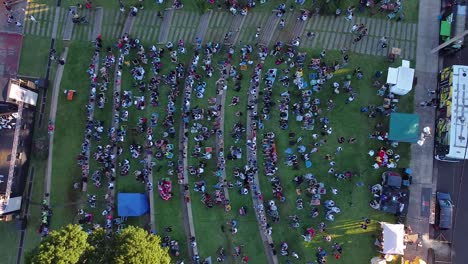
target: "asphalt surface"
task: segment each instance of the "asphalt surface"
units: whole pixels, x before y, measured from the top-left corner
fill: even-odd
[[[446,240],[452,243],[452,263],[457,264],[468,263],[468,251],[466,249],[468,230],[468,159],[463,162],[455,163],[435,161],[434,165],[438,175],[437,191],[441,191],[450,193],[455,206],[454,215],[454,221],[452,230],[446,230],[442,231],[436,230],[434,232],[434,239]],[[451,55],[447,55],[443,56],[444,60],[444,67],[448,67],[452,65],[468,65],[468,44],[467,37],[465,37],[465,47],[460,51]],[[468,28],[468,19],[465,28]]]
[[[468,193],[468,161],[453,163],[436,161],[436,165],[438,169],[438,183],[437,190],[450,193],[455,206],[454,211],[454,220],[452,230],[446,230],[442,231],[436,230],[434,232],[434,238],[439,240],[452,242],[452,263],[456,264],[461,263],[467,263],[468,256],[468,252],[466,249],[466,245],[468,230],[468,196],[465,194]]]

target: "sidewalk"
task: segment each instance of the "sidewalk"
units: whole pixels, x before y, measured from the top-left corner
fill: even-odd
[[[428,139],[422,147],[414,143],[411,147],[411,162],[410,166],[413,171],[413,182],[409,189],[411,193],[406,224],[412,227],[413,233],[419,233],[423,238],[422,248],[415,245],[408,245],[405,254],[404,258],[408,260],[413,260],[416,256],[420,256],[423,260],[430,261],[428,258],[428,249],[432,247],[429,238],[429,222],[431,195],[437,190],[435,185],[437,181],[433,176],[433,141]],[[417,36],[416,69],[416,77],[418,81],[415,88],[414,105],[415,112],[420,116],[420,130],[428,126],[434,131],[434,118],[435,113],[433,108],[427,108],[419,107],[419,102],[429,99],[428,91],[436,90],[437,86],[438,62],[438,54],[431,54],[429,51],[438,45],[439,31],[439,22],[437,18],[440,11],[440,1],[420,0],[419,5],[419,15]]]
[[[11,14],[14,18],[13,21],[17,21],[24,25],[25,17],[24,11],[27,5],[27,1],[21,1],[11,6],[11,11],[7,11],[3,3],[0,7],[0,12],[3,16],[4,15],[0,21],[0,31],[3,32],[15,33],[22,34],[23,28],[23,26],[19,27],[15,25],[15,23],[8,24],[7,21],[7,14]]]
[[[49,138],[48,157],[47,161],[46,172],[44,180],[44,200],[47,200],[48,204],[50,204],[50,196],[52,180],[52,173],[53,151],[53,147],[55,130],[51,133],[49,133]],[[58,66],[57,69],[52,92],[52,98],[50,104],[50,110],[49,119],[55,127],[55,121],[57,109],[58,100],[60,88],[60,84],[64,70],[64,66]],[[68,51],[68,47],[65,47],[64,51],[61,55],[61,59],[62,57],[66,62]]]

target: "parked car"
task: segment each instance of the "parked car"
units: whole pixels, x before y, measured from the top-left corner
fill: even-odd
[[[440,229],[450,229],[452,228],[453,216],[453,205],[450,194],[442,192],[437,192],[436,195],[437,201],[437,205],[436,226]]]

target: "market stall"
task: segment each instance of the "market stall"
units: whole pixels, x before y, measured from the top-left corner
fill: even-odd
[[[390,117],[390,121],[389,140],[399,142],[405,142],[414,143],[418,141],[419,137],[419,116],[415,114],[399,113],[391,113]]]
[[[402,60],[402,66],[396,68],[390,67],[388,68],[387,83],[389,85],[391,93],[398,95],[405,95],[412,90],[413,83],[415,70],[412,68],[410,68],[410,62],[406,60]]]
[[[383,236],[383,248],[382,253],[390,255],[404,255],[404,250],[407,248],[404,244],[404,239],[405,233],[403,224],[393,224],[381,222],[381,226],[383,230],[382,232]]]

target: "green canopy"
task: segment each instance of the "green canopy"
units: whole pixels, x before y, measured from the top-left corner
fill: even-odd
[[[390,123],[389,140],[393,141],[402,142],[408,142],[412,143],[417,142],[419,134],[419,116],[415,114],[397,113],[392,113],[390,116]]]
[[[442,21],[441,23],[440,30],[440,34],[441,36],[445,36],[450,37],[451,35],[451,23],[447,21]]]

